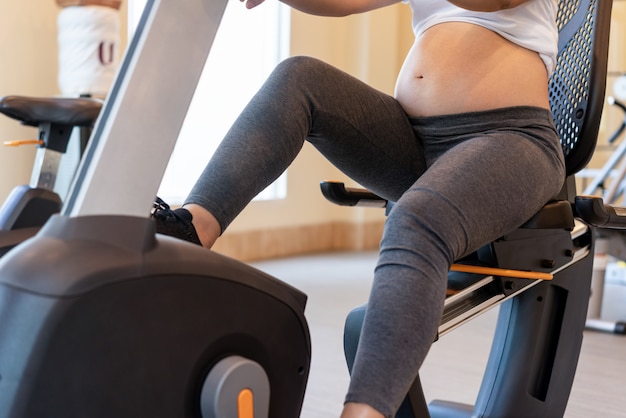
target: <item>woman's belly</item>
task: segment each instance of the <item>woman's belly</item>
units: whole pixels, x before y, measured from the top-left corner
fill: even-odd
[[[458,22],[450,22],[433,26],[416,40],[405,60],[397,81],[395,96],[408,114],[417,117],[459,113],[522,105],[549,108],[547,71],[543,62],[537,53],[513,44],[491,31],[473,24]]]

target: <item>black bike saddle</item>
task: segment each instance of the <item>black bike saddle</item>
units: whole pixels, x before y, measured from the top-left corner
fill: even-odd
[[[21,96],[5,96],[0,99],[0,113],[12,118],[21,121],[23,125],[38,126],[43,123],[47,123],[74,126],[92,126],[95,122],[100,112],[102,105],[102,101],[96,99],[86,98],[41,98]]]

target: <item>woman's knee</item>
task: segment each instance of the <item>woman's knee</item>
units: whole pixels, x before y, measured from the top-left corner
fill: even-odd
[[[309,96],[316,98],[320,98],[319,94],[326,95],[330,95],[342,85],[344,80],[345,74],[336,68],[316,58],[304,56],[295,56],[286,59],[279,63],[270,76],[269,81],[273,88],[278,88],[285,87],[291,91],[293,90],[304,92]]]
[[[330,65],[316,58],[305,56],[292,56],[281,61],[275,68],[274,72],[285,75],[290,74],[303,75],[307,74],[311,71],[317,72],[319,68],[329,67]]]
[[[326,71],[329,65],[318,59],[305,56],[294,56],[281,61],[275,68],[270,77],[272,79],[277,79],[286,82],[290,81],[298,85],[306,84],[313,80],[320,71]]]

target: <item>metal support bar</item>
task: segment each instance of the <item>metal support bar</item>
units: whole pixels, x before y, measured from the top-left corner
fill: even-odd
[[[134,36],[129,46],[99,119],[61,214],[72,216],[104,214],[147,216],[163,176],[226,6],[227,0],[149,0]]]

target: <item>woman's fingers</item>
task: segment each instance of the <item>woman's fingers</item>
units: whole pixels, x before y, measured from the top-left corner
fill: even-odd
[[[244,1],[246,2],[246,7],[247,9],[251,9],[259,5],[264,2],[264,0],[239,0],[243,2]]]

